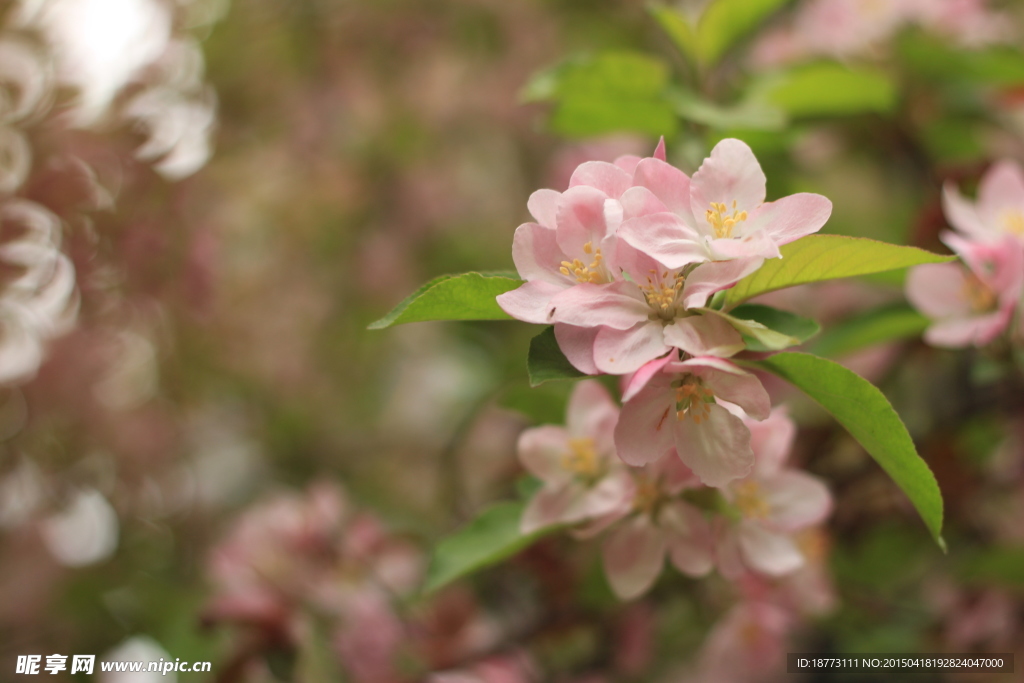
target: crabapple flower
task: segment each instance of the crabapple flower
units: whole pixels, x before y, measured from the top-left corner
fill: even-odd
[[[1014,161],[1004,160],[992,166],[979,182],[977,202],[972,202],[963,197],[953,183],[947,183],[943,191],[943,206],[945,214],[951,225],[967,238],[974,241],[999,242],[1004,235],[1011,235],[1024,247],[1024,169]]]
[[[727,360],[709,356],[692,358],[682,361],[671,354],[642,367],[631,380],[623,396],[625,401],[615,433],[615,442],[620,457],[628,464],[638,466],[657,461],[674,449],[682,460],[706,486],[722,487],[733,480],[747,476],[754,465],[750,428],[718,401],[739,405],[749,415],[758,420],[768,418],[770,411],[770,398],[758,379]]]
[[[696,477],[676,458],[666,458],[645,467],[637,476],[637,483],[631,509],[627,517],[611,529],[602,546],[603,562],[606,576],[613,591],[620,599],[629,600],[643,594],[651,587],[661,572],[667,555],[672,563],[681,573],[694,577],[706,575],[713,566],[711,527],[698,508],[676,498],[682,490],[696,484]]]
[[[749,683],[753,681],[775,680],[783,664],[788,635],[795,625],[792,615],[778,606],[766,601],[745,601],[736,605],[715,625],[701,649],[696,680],[720,683]]]
[[[612,374],[627,374],[676,348],[692,355],[728,357],[744,349],[745,345],[739,333],[722,318],[714,315],[700,315],[696,309],[705,305],[710,294],[733,285],[750,271],[751,260],[699,264],[694,268],[667,269],[650,257],[624,244],[619,244],[620,268],[629,278],[603,286],[584,284],[567,290],[551,299],[553,320],[580,328],[599,328],[593,336],[593,364],[601,372]]]
[[[751,434],[751,446],[755,459],[754,468],[749,475],[724,487],[723,496],[735,508],[739,519],[722,530],[719,546],[719,569],[725,576],[736,577],[746,568],[772,576],[783,576],[804,566],[805,558],[793,534],[820,523],[830,512],[832,504],[831,494],[823,482],[811,475],[783,466],[797,432],[784,407],[774,409],[770,416],[759,423],[747,418],[743,421]]]
[[[742,259],[751,261],[751,271],[760,266],[764,259],[781,257],[778,247],[820,230],[831,214],[832,203],[821,195],[806,193],[793,194],[773,202],[766,202],[766,178],[751,149],[739,139],[725,139],[718,143],[692,178],[658,160],[641,160],[634,174],[635,182],[666,207],[668,211],[652,211],[650,207],[640,215],[625,219],[619,232],[622,240],[668,267],[677,268],[696,262]]]
[[[952,232],[943,237],[960,255],[966,265],[952,263],[920,265],[909,272],[906,287],[907,298],[920,311],[934,321],[924,334],[925,341],[934,346],[956,348],[970,345],[983,346],[991,342],[1009,326],[1024,287],[1024,252],[1013,235],[1005,234],[997,241],[968,242]]]
[[[633,480],[616,456],[613,435],[619,411],[604,387],[595,380],[577,383],[568,404],[566,428],[548,425],[524,431],[518,442],[519,457],[526,469],[544,483],[527,507],[521,521],[521,529],[524,534],[555,524],[571,524],[628,511],[633,495]]]

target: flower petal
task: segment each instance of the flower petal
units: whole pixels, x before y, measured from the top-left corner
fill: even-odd
[[[961,264],[954,263],[924,264],[910,269],[906,283],[906,296],[913,306],[930,318],[940,319],[952,316],[965,316],[971,313],[972,307],[967,295],[968,289],[968,274]]]
[[[548,320],[583,327],[592,327],[605,326],[623,330],[632,328],[639,322],[647,320],[650,309],[638,287],[634,283],[623,281],[606,284],[583,283],[565,289],[551,299]]]
[[[746,346],[739,333],[725,319],[712,315],[696,315],[678,319],[671,325],[664,327],[664,342],[694,356],[708,356],[729,357],[743,350]]]
[[[756,459],[755,475],[761,478],[772,476],[778,473],[782,468],[789,455],[796,437],[797,429],[795,422],[791,419],[785,406],[780,406],[773,409],[768,418],[762,421],[748,420],[746,423],[751,432],[751,447]]]
[[[713,260],[749,259],[754,257],[769,258],[780,258],[781,254],[778,247],[765,230],[758,227],[746,230],[740,235],[728,238],[713,239],[708,242],[708,249]]]
[[[653,584],[662,570],[666,549],[665,536],[653,526],[648,517],[641,515],[628,521],[611,533],[603,545],[602,552],[606,576],[612,589],[620,599],[627,600],[637,597],[647,591]]]
[[[539,280],[566,287],[571,281],[560,272],[561,263],[565,257],[558,245],[555,230],[533,223],[527,223],[518,227],[514,236],[512,252],[514,263],[521,278],[528,281]]]
[[[669,354],[661,358],[649,362],[639,369],[629,378],[622,395],[623,402],[628,401],[647,385],[654,377],[659,376],[662,370],[667,363],[678,360],[678,354]]]
[[[697,263],[709,260],[708,254],[697,233],[674,214],[666,212],[632,218],[624,222],[618,233],[621,240],[653,258],[663,265],[671,269],[680,268],[691,263]]]
[[[625,220],[647,215],[661,213],[666,213],[670,211],[661,200],[645,187],[631,187],[620,197],[620,203],[623,208],[623,216]]]
[[[615,443],[619,457],[629,465],[640,466],[657,461],[663,457],[674,447],[672,423],[675,423],[674,402],[674,394],[666,390],[669,387],[656,385],[646,388],[624,404],[615,431]]]
[[[832,210],[832,202],[821,195],[809,193],[797,193],[763,205],[752,213],[747,222],[747,229],[762,228],[776,245],[783,245],[819,231],[830,217]]]
[[[691,220],[693,215],[690,208],[690,179],[685,173],[664,161],[654,158],[649,158],[641,161],[638,165],[634,174],[634,185],[640,186],[649,190],[671,211],[686,221]]]
[[[556,219],[559,201],[561,197],[561,193],[550,189],[541,189],[532,193],[528,200],[527,206],[530,213],[538,223],[544,227],[554,230],[557,224]]]
[[[601,372],[612,374],[626,374],[635,372],[647,363],[665,354],[670,348],[665,342],[662,323],[652,321],[644,321],[627,330],[620,330],[609,327],[602,328],[597,336],[594,347],[594,356],[595,364]]]
[[[821,522],[830,513],[832,506],[832,497],[826,485],[818,478],[800,471],[788,470],[761,481],[761,487],[770,511],[765,523],[775,530],[787,532],[797,531]]]
[[[553,328],[556,340],[562,352],[573,366],[582,373],[594,376],[600,372],[594,362],[594,345],[597,335],[601,328],[596,327],[588,328],[556,323]]]
[[[609,197],[617,199],[632,185],[632,176],[616,164],[600,161],[590,161],[582,164],[574,171],[570,179],[569,187],[586,186],[596,188]]]
[[[974,239],[987,239],[993,236],[993,230],[986,226],[979,215],[974,205],[963,197],[952,182],[947,182],[943,188],[942,203],[945,216],[951,225]]]
[[[763,257],[756,256],[748,258],[704,263],[696,267],[687,277],[681,294],[684,307],[688,309],[704,306],[707,302],[708,297],[718,291],[730,287],[743,278],[760,268],[764,261]]]
[[[756,420],[766,419],[771,411],[770,397],[757,377],[742,370],[731,362],[713,357],[708,356],[693,358],[669,366],[674,369],[691,372],[704,380],[716,397],[739,406],[752,418]]]
[[[741,420],[719,405],[711,404],[707,417],[698,424],[691,418],[677,419],[673,413],[667,418],[671,423],[676,449],[683,461],[708,486],[721,487],[733,480],[747,476],[750,472],[755,459],[750,448],[750,432]]]
[[[739,545],[745,564],[762,573],[772,576],[782,576],[803,567],[805,560],[793,539],[786,535],[769,531],[756,522],[742,522],[739,531]]]
[[[568,481],[572,476],[560,465],[563,455],[568,452],[568,431],[561,426],[545,425],[522,431],[517,443],[517,452],[521,463],[532,474],[548,484],[561,484]]]
[[[725,139],[718,143],[691,179],[690,188],[690,204],[696,220],[703,219],[703,213],[714,203],[724,203],[731,211],[734,200],[737,210],[751,212],[763,203],[766,195],[766,178],[750,147],[741,141],[734,139]]]
[[[692,577],[699,577],[707,574],[713,566],[712,539],[709,523],[698,509],[681,501],[676,500],[665,504],[659,513],[658,524],[666,533],[671,562],[682,573]]]
[[[977,213],[983,222],[1001,232],[1003,227],[1002,223],[1006,218],[1007,213],[1024,213],[1024,171],[1016,161],[1002,160],[991,167],[982,178],[978,187]]]
[[[525,283],[516,289],[502,294],[496,297],[499,307],[512,317],[525,322],[536,324],[549,324],[553,322],[551,316],[551,301],[557,295],[567,290],[566,285],[558,285],[540,280],[533,280]]]
[[[581,438],[587,437],[597,439],[606,435],[610,441],[618,416],[619,409],[612,399],[607,389],[597,380],[586,380],[577,383],[573,390],[568,403],[566,424],[570,437]]]
[[[556,220],[556,238],[559,248],[570,258],[588,258],[584,246],[589,243],[594,247],[600,246],[609,233],[605,217],[605,203],[608,198],[604,192],[589,186],[572,187],[562,194],[558,206]]]

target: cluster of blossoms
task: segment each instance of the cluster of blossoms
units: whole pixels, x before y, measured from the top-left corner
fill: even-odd
[[[953,348],[987,345],[1005,332],[1019,340],[1024,336],[1022,298],[1024,291],[1024,171],[1015,161],[1002,161],[993,166],[980,181],[976,203],[965,199],[954,185],[944,187],[943,204],[946,218],[955,230],[944,232],[940,237],[963,261],[957,264],[929,264],[916,267],[909,275],[906,288],[907,297],[920,311],[934,321],[925,334],[925,340],[932,345]]]
[[[420,584],[424,562],[422,550],[387,527],[373,514],[355,506],[338,486],[322,483],[312,485],[305,494],[279,494],[247,510],[209,555],[208,573],[215,592],[205,611],[207,622],[245,627],[253,638],[241,642],[228,668],[252,676],[265,671],[265,651],[297,649],[323,633],[347,680],[363,683],[393,683],[401,681],[527,680],[528,661],[515,652],[498,650],[505,635],[497,620],[484,613],[470,593],[456,589],[442,592],[430,600],[411,605],[409,600]],[[523,672],[513,677],[493,678],[511,670]]]
[[[833,501],[823,481],[785,465],[797,429],[782,407],[775,408],[759,379],[729,359],[746,350],[744,339],[712,298],[781,254],[778,247],[818,231],[830,216],[831,202],[819,195],[801,193],[766,203],[765,176],[749,147],[736,139],[720,141],[692,178],[666,162],[663,142],[651,158],[621,157],[613,163],[587,162],[578,167],[564,193],[541,189],[530,197],[529,209],[536,221],[517,228],[512,255],[525,284],[497,299],[511,316],[528,322],[551,324],[562,352],[583,373],[621,375],[622,410],[599,381],[586,379],[577,385],[569,401],[566,426],[544,426],[524,431],[517,446],[523,466],[543,484],[524,511],[522,532],[564,524],[579,538],[604,537],[602,558],[610,586],[621,599],[637,598],[653,585],[667,560],[683,574],[698,578],[714,570],[738,585],[776,585],[786,577],[821,564],[806,539],[829,513]],[[795,612],[759,591],[740,591],[754,595],[739,611],[757,615]]]
[[[800,6],[791,22],[765,34],[753,50],[752,61],[757,66],[764,67],[790,63],[816,57],[851,58],[868,56],[904,28],[914,26],[943,37],[947,40],[969,48],[1007,41],[1013,37],[1008,16],[1003,12],[993,9],[986,0],[811,0]]]

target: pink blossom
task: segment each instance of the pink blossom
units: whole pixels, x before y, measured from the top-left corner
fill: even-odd
[[[943,207],[947,220],[968,239],[975,241],[1000,242],[1004,235],[1010,235],[1024,245],[1024,169],[1015,161],[1005,160],[994,164],[982,178],[979,184],[977,201],[973,202],[964,198],[953,183],[947,183],[943,190]]]
[[[647,466],[639,473],[631,514],[612,528],[602,546],[605,574],[614,593],[623,600],[633,599],[646,592],[660,575],[667,555],[674,566],[682,573],[695,577],[707,574],[713,566],[710,527],[700,510],[676,498],[680,491],[696,483],[692,473],[676,458],[665,458],[658,462]]]
[[[639,370],[631,381],[624,395],[625,403],[614,435],[619,455],[626,463],[637,466],[657,461],[674,449],[685,464],[708,486],[723,486],[732,480],[746,476],[754,465],[750,428],[718,401],[736,404],[756,419],[768,418],[771,400],[758,379],[726,360],[707,356],[680,361],[671,355],[650,363]]]
[[[616,456],[613,435],[619,411],[604,387],[595,380],[577,383],[568,405],[566,427],[543,426],[525,431],[518,441],[519,457],[526,469],[544,483],[543,487],[528,504],[521,521],[521,531],[526,534],[552,524],[572,524],[628,510],[633,494],[633,480]]]
[[[716,624],[702,647],[698,669],[698,680],[720,683],[748,683],[752,681],[774,680],[783,666],[788,634],[793,626],[793,619],[786,611],[768,602],[758,601],[740,602]]]
[[[692,355],[731,356],[746,348],[740,335],[726,320],[714,315],[700,315],[697,309],[705,305],[710,294],[730,286],[750,272],[754,261],[742,260],[701,264],[685,275],[683,268],[666,269],[652,258],[624,244],[619,244],[620,267],[630,278],[605,285],[583,284],[565,291],[551,299],[554,321],[570,324],[574,330],[596,329],[582,341],[583,333],[576,333],[582,344],[591,344],[593,364],[598,371],[611,374],[627,374],[676,348]],[[559,335],[560,346],[566,351],[566,345]]]
[[[647,208],[623,222],[620,232],[621,239],[669,268],[678,268],[691,263],[740,259],[752,261],[751,270],[758,268],[762,259],[781,257],[778,247],[820,230],[830,216],[832,203],[822,195],[801,193],[766,203],[766,178],[751,149],[743,141],[727,138],[718,143],[691,179],[659,159],[644,159],[637,165],[633,181],[643,190],[631,189],[632,196],[623,198],[623,203],[638,204],[643,197]],[[668,211],[656,211],[659,201]]]
[[[783,407],[774,409],[767,419],[757,423],[748,418],[744,421],[751,434],[751,446],[756,460],[752,472],[741,480],[729,483],[723,490],[723,495],[735,508],[739,519],[722,528],[718,550],[720,571],[727,576],[736,577],[746,568],[772,576],[780,576],[795,571],[804,565],[805,557],[793,534],[819,523],[829,514],[832,504],[831,494],[824,483],[817,478],[798,470],[784,467],[796,433],[796,427]]]
[[[962,257],[966,266],[959,264],[926,264],[912,269],[908,275],[906,293],[910,303],[935,322],[926,330],[924,337],[928,343],[936,346],[956,348],[970,345],[981,346],[988,344],[1007,328],[1010,323],[1024,287],[1024,251],[1012,235],[1005,234],[997,241],[968,242],[952,232],[943,237]]]

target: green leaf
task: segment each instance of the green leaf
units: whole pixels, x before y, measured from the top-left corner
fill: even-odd
[[[736,44],[762,24],[767,17],[790,0],[713,0],[703,11],[694,28],[689,20],[679,11],[663,5],[655,5],[650,8],[651,13],[681,51],[692,60],[706,66],[713,66]]]
[[[706,315],[714,315],[720,317],[741,333],[749,350],[760,351],[775,351],[797,345],[801,343],[799,339],[783,333],[770,329],[760,322],[750,319],[741,319],[718,310],[707,308],[700,308],[701,312]]]
[[[584,376],[584,374],[575,368],[563,354],[556,340],[553,327],[549,326],[531,340],[528,356],[527,365],[530,383],[534,387],[551,380],[570,379]]]
[[[768,371],[786,380],[801,390],[832,414],[883,468],[912,502],[936,541],[945,552],[945,544],[941,536],[943,517],[943,500],[934,476],[925,462],[917,453],[913,442],[905,426],[882,392],[871,383],[834,361],[803,353],[783,352],[761,361],[741,361],[744,365]]]
[[[550,124],[555,131],[566,136],[583,137],[618,131],[633,131],[654,135],[669,135],[674,131],[678,120],[665,95],[669,82],[669,69],[661,60],[636,52],[606,52],[591,58],[575,60],[555,69],[544,72],[527,86],[526,93],[530,95],[546,94],[557,103]]]
[[[743,320],[755,321],[770,329],[796,339],[798,343],[802,343],[818,334],[821,329],[819,325],[815,320],[769,306],[758,304],[744,304],[733,309],[730,313],[733,317]],[[748,350],[755,351],[764,351],[773,350],[766,347],[755,339],[746,339]]]
[[[444,320],[499,320],[512,319],[496,303],[497,296],[520,286],[523,281],[510,277],[471,272],[459,275],[442,275],[428,282],[404,300],[385,316],[369,325],[368,329],[383,329],[394,325],[414,322]]]
[[[930,323],[929,319],[905,304],[896,304],[874,309],[843,322],[825,332],[811,348],[815,354],[824,356],[837,357],[874,345],[918,336],[923,333]]]
[[[650,5],[649,10],[655,19],[683,54],[690,58],[693,62],[699,61],[699,52],[698,37],[687,18],[677,10],[663,5]]]
[[[731,47],[758,27],[767,18],[789,0],[714,0],[706,8],[699,19],[696,33],[699,39],[699,54],[704,63],[714,65]]]
[[[865,67],[853,68],[834,62],[823,62],[798,67],[784,73],[769,77],[754,88],[756,95],[779,107],[792,117],[840,116],[867,113],[885,113],[894,109],[897,101],[897,89],[890,77],[880,70]]]
[[[723,106],[708,101],[691,92],[680,90],[672,90],[668,96],[678,115],[684,119],[717,130],[741,129],[767,131],[779,131],[785,128],[787,121],[785,113],[777,107],[762,101],[749,98],[730,106]]]
[[[940,263],[954,260],[954,256],[942,256],[913,247],[895,245],[868,239],[831,235],[810,235],[781,247],[782,259],[768,259],[760,269],[743,279],[727,291],[725,305],[727,309],[755,296],[783,288],[820,281],[867,275],[927,263]]]
[[[526,535],[520,534],[520,522],[526,503],[522,502],[504,502],[491,507],[460,530],[440,541],[435,548],[427,574],[424,592],[432,592],[474,572],[499,563],[524,549],[557,527],[551,527]]]
[[[985,85],[1011,86],[1024,84],[1024,55],[1017,47],[1006,45],[968,49],[958,48],[948,41],[920,32],[905,34],[898,44],[899,53],[904,63],[917,74],[934,80],[948,87],[951,82],[971,83]]]

